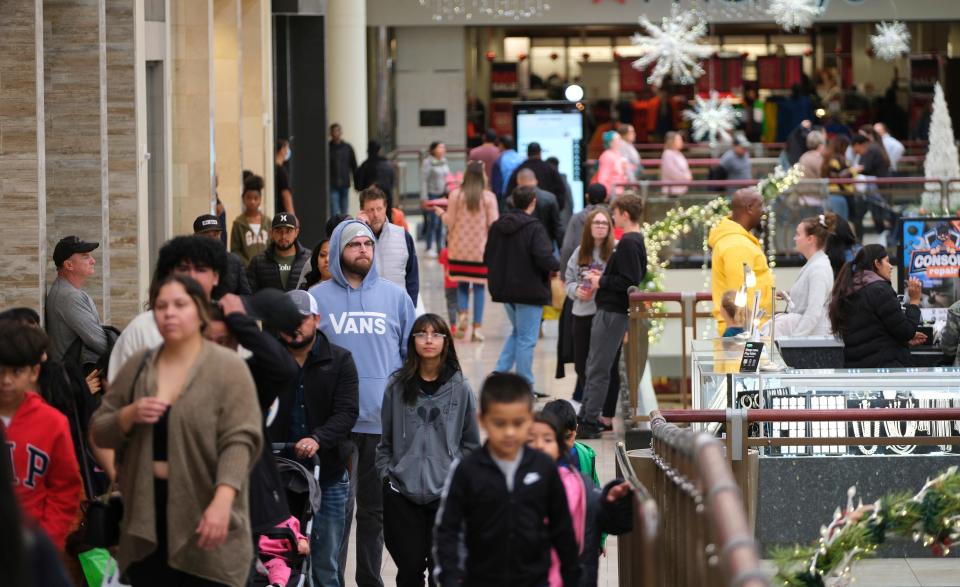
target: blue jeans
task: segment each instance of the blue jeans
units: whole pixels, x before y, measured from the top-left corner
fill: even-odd
[[[443,232],[443,224],[440,218],[434,212],[425,210],[424,213],[424,221],[426,244],[426,250],[430,250],[434,240],[437,244],[436,249],[438,251],[444,246],[442,234]],[[443,197],[443,194],[428,194],[428,200],[435,200]]]
[[[504,307],[512,327],[510,334],[506,340],[494,370],[498,372],[508,372],[516,365],[516,373],[525,378],[533,385],[534,381],[532,369],[534,350],[538,339],[543,310],[541,305],[533,305],[505,303]]]
[[[315,513],[310,542],[310,554],[315,586],[325,586],[340,587],[338,558],[345,525],[345,507],[349,493],[350,482],[346,470],[340,479],[320,486],[322,499],[320,510]]]
[[[458,310],[462,312],[468,311],[469,307],[469,297],[471,285],[472,285],[474,302],[473,323],[477,325],[482,324],[485,300],[485,285],[477,283],[460,282],[458,285],[457,295],[458,303]]]
[[[349,186],[341,188],[335,188],[331,187],[330,192],[330,198],[331,216],[335,216],[339,214],[347,214],[349,207]]]
[[[835,213],[846,221],[850,218],[848,202],[844,196],[836,194],[830,194],[825,203],[825,211]]]

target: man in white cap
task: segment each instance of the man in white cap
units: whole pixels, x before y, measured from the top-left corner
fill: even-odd
[[[410,297],[403,288],[379,276],[374,262],[376,241],[370,226],[357,220],[347,220],[337,226],[330,239],[329,268],[332,278],[313,287],[308,291],[317,301],[320,311],[320,330],[333,343],[350,351],[362,377],[359,387],[359,414],[352,435],[354,450],[352,458],[350,498],[347,503],[345,528],[340,557],[340,571],[344,569],[354,501],[357,505],[356,584],[362,587],[382,587],[381,566],[383,547],[382,506],[382,487],[375,465],[375,455],[381,432],[381,405],[389,377],[402,366],[406,351],[406,345],[415,317],[415,310]]]

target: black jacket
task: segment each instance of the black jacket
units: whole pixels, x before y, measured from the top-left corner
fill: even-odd
[[[613,502],[608,502],[606,496],[613,487],[619,484],[622,480],[611,481],[602,489],[594,486],[592,479],[581,473],[587,495],[586,504],[586,517],[584,531],[584,542],[580,560],[582,572],[579,587],[596,587],[598,583],[599,556],[601,551],[602,534],[621,535],[631,532],[633,528],[633,508],[634,496],[629,494]]]
[[[628,291],[630,287],[639,286],[646,276],[647,272],[647,254],[642,233],[626,233],[619,241],[604,270],[595,298],[598,309],[623,314],[628,313],[629,303]]]
[[[537,179],[538,187],[553,194],[559,198],[565,193],[566,185],[565,181],[556,168],[541,159],[528,159],[516,168],[511,175],[507,185],[507,194],[510,194],[517,187],[517,175],[521,169],[531,169],[534,173]]]
[[[351,352],[330,342],[318,328],[315,343],[303,366],[299,370],[299,378],[304,387],[304,403],[307,414],[307,424],[320,447],[319,453],[321,464],[320,481],[325,482],[336,480],[343,474],[351,447],[349,437],[359,415],[359,384],[357,371]],[[281,393],[276,417],[267,430],[270,442],[295,442],[300,439],[290,438],[291,414],[295,404],[297,385]]]
[[[377,185],[386,195],[391,196],[395,185],[395,173],[392,164],[386,158],[377,156],[369,158],[360,165],[355,175],[356,179],[355,186],[358,192],[373,185]]]
[[[218,296],[229,293],[241,296],[248,296],[253,293],[248,282],[245,265],[241,258],[234,253],[227,252],[227,269],[224,275],[220,276],[217,290]]]
[[[563,215],[560,210],[557,197],[553,194],[537,187],[535,189],[537,205],[532,215],[541,221],[545,228],[552,245],[555,244],[558,249],[561,247],[564,240],[565,230],[565,225],[563,222]],[[505,199],[507,210],[514,209],[512,196],[509,196]]]
[[[580,578],[579,549],[576,543],[564,488],[554,461],[539,451],[524,449],[515,477],[513,492],[507,491],[506,478],[485,447],[454,464],[439,510],[434,543],[435,578],[441,587],[498,585],[516,587],[541,587],[546,585],[551,564],[550,547],[558,552],[564,585],[577,585]],[[461,539],[465,544],[467,556],[463,577],[459,568]]]
[[[538,219],[521,211],[513,210],[506,213],[491,225],[484,253],[484,263],[488,268],[488,283],[492,298],[495,302],[540,305],[550,303],[549,273],[559,270],[559,263],[553,252],[545,229]]]
[[[295,244],[296,256],[286,282],[282,282],[279,268],[275,256],[275,248],[272,242],[267,249],[252,258],[246,270],[250,288],[253,293],[265,288],[273,288],[285,291],[290,291],[295,289],[304,266],[310,260],[310,251],[306,249],[297,240]]]
[[[299,367],[287,349],[274,337],[261,331],[254,319],[240,312],[227,315],[224,319],[228,329],[238,343],[253,354],[246,361],[256,386],[260,407],[265,416],[278,396],[295,386]],[[254,534],[263,532],[279,524],[291,515],[284,488],[277,471],[269,443],[265,443],[263,449],[251,471],[249,491],[251,528]],[[263,432],[266,439],[266,426],[264,421]]]
[[[919,307],[911,304],[906,306],[905,311],[901,310],[897,295],[889,282],[879,281],[868,285],[842,300],[841,310],[845,316],[844,330],[841,336],[844,343],[844,366],[850,368],[909,367],[914,365],[907,343],[916,333],[921,317]]]
[[[336,143],[329,141],[329,171],[330,175],[329,182],[330,187],[336,189],[349,188],[357,168],[355,152],[350,144],[343,141]]]

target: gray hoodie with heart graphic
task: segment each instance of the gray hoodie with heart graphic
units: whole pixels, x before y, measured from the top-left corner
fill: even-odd
[[[403,398],[404,384],[396,379],[392,379],[384,395],[381,414],[383,431],[376,455],[376,467],[381,481],[390,483],[390,488],[417,504],[426,504],[439,499],[452,463],[480,447],[476,397],[460,371],[448,370],[441,375],[441,385],[432,395],[419,390],[414,404],[405,403]]]

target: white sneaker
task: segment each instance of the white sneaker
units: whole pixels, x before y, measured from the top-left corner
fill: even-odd
[[[430,259],[436,259],[438,258],[438,254],[433,250],[427,250],[425,254],[426,257]]]

